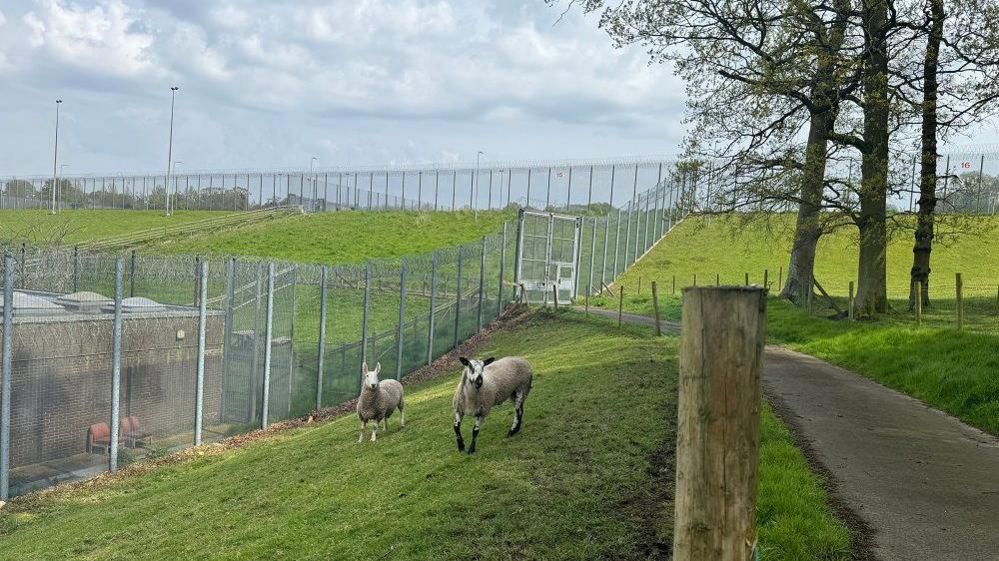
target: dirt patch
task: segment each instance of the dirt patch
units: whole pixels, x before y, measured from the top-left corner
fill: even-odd
[[[844,501],[839,494],[839,484],[830,471],[818,458],[810,440],[804,437],[796,415],[779,396],[772,395],[765,393],[765,398],[771,406],[775,413],[788,428],[793,443],[803,454],[811,471],[819,477],[827,494],[828,502],[834,514],[847,528],[850,534],[851,561],[875,561],[879,558],[873,552],[875,530]]]
[[[114,474],[105,472],[88,479],[60,484],[54,487],[26,494],[12,500],[8,507],[25,511],[41,499],[82,489],[96,490],[108,487],[117,482],[146,474],[161,466],[179,463],[194,459],[219,455],[228,451],[244,447],[254,442],[273,437],[285,431],[306,426],[317,426],[347,415],[356,414],[356,398],[335,406],[323,408],[304,416],[271,424],[267,428],[229,437],[217,442],[189,448],[159,458],[142,460],[124,467]],[[426,366],[404,377],[401,381],[404,386],[416,385],[454,373],[458,357],[472,355],[487,343],[498,330],[510,328],[523,324],[536,314],[537,310],[528,310],[526,306],[517,305],[509,308],[497,319],[457,347]]]

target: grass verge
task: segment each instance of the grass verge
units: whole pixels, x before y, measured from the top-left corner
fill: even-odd
[[[209,446],[188,453],[189,460],[148,470],[135,466],[135,474],[28,497],[0,510],[1,559],[170,559],[194,557],[220,559],[661,559],[668,555],[672,533],[672,455],[675,445],[676,340],[653,338],[646,328],[614,328],[610,322],[569,313],[556,317],[542,315],[495,334],[479,354],[525,354],[536,367],[536,383],[527,403],[524,432],[512,439],[503,438],[510,418],[509,404],[494,410],[484,427],[477,457],[458,454],[453,443],[450,402],[457,374],[408,387],[408,426],[400,430],[396,424],[375,443],[357,444],[356,421],[351,415],[320,425],[279,432],[235,450]],[[847,534],[827,512],[821,488],[768,410],[765,416],[761,469],[760,537],[767,560],[847,559]]]

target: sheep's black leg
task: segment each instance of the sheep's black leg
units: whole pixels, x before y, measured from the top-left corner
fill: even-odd
[[[476,443],[477,439],[483,419],[481,416],[477,416],[475,424],[473,430],[472,442],[469,449],[468,454],[475,454],[476,450]]]
[[[510,437],[520,432],[523,415],[523,404],[524,400],[522,394],[517,394],[514,399],[515,405],[515,419],[513,425],[508,432],[507,436]]]
[[[456,412],[455,417],[454,426],[454,430],[456,437],[457,447],[459,452],[463,452],[465,449],[465,447],[461,431],[462,416]]]

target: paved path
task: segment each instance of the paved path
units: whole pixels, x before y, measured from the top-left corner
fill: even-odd
[[[768,347],[765,358],[764,389],[799,435],[809,443],[814,458],[828,471],[834,481],[837,497],[873,530],[871,549],[880,561],[912,560],[945,561],[999,560],[999,440],[906,396],[863,377],[809,356],[776,347]],[[649,317],[625,315],[625,322],[653,325]],[[616,311],[590,310],[617,319]],[[670,323],[669,330],[676,333],[679,326]]]

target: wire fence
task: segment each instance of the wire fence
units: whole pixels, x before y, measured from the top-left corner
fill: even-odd
[[[469,167],[328,169],[321,171],[214,171],[191,173],[54,176],[0,177],[0,209],[52,208],[52,186],[56,184],[54,205],[59,209],[115,209],[239,211],[271,207],[298,207],[308,212],[344,210],[397,210],[450,211],[468,209],[500,209],[511,205],[546,210],[577,211],[597,205],[619,206],[637,197],[638,192],[671,177],[706,175],[706,170],[688,169],[669,159],[549,162],[517,162]]]
[[[5,248],[2,269],[2,410],[0,414],[0,498],[118,468],[139,458],[159,456],[188,446],[245,432],[352,399],[359,393],[361,363],[381,363],[383,373],[399,379],[436,359],[480,331],[522,295],[519,261],[528,251],[528,213],[523,210],[517,223],[474,243],[398,259],[375,259],[359,264],[329,266],[218,257],[161,256],[22,246]],[[626,270],[688,212],[674,182],[662,180],[621,208],[603,215],[570,217],[577,231],[558,240],[573,244],[569,287],[557,272],[543,281],[562,288],[564,299],[595,292]],[[553,264],[550,250],[544,268]]]

